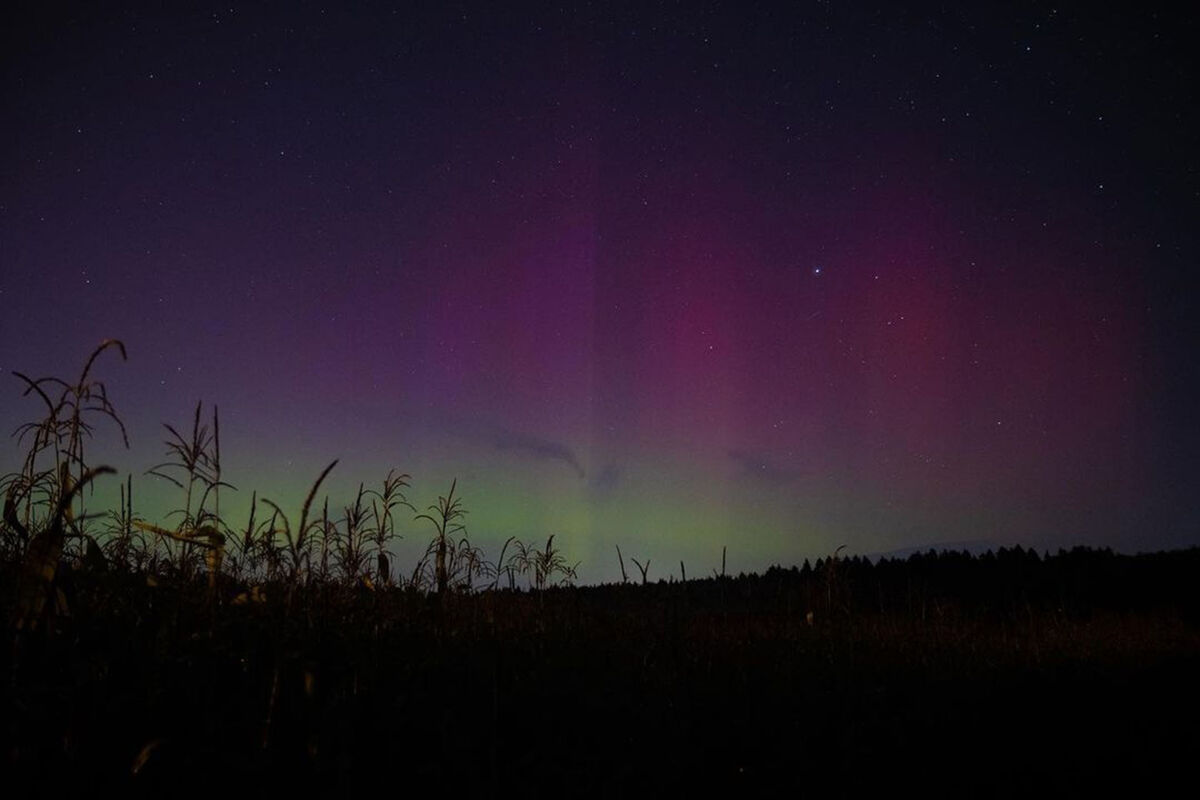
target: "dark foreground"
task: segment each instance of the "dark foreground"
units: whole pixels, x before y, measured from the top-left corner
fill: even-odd
[[[1129,558],[1089,550],[1046,559],[1010,550],[997,558],[923,557],[875,566],[856,559],[756,576],[661,584],[433,596],[360,584],[308,586],[288,597],[284,586],[219,585],[73,568],[62,579],[66,609],[33,631],[9,632],[3,652],[3,769],[6,788],[18,782],[43,795],[110,786],[150,794],[300,789],[348,796],[360,792],[619,796],[699,790],[746,793],[780,789],[792,795],[838,796],[909,790],[957,796],[1064,796],[1161,791],[1171,776],[1188,779],[1200,742],[1197,678],[1200,674],[1200,553],[1193,551]],[[14,573],[3,575],[11,619]]]

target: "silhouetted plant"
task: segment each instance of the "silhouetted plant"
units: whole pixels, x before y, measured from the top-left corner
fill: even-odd
[[[250,504],[248,520],[244,528],[229,531],[226,540],[226,564],[229,571],[235,579],[249,579],[265,577],[260,572],[271,561],[272,549],[268,541],[267,531],[272,530],[273,519],[257,520],[257,509],[258,503],[257,492],[253,492]]]
[[[416,520],[425,519],[435,526],[436,535],[430,544],[427,557],[432,550],[435,589],[439,594],[445,592],[450,583],[450,568],[453,564],[455,555],[454,535],[465,531],[465,526],[457,521],[468,513],[462,508],[461,501],[454,497],[456,482],[455,478],[447,495],[438,497],[438,504],[429,506],[430,514],[421,514],[416,516]]]
[[[371,537],[375,549],[377,564],[377,578],[380,583],[385,585],[391,582],[391,569],[388,557],[389,543],[400,536],[395,531],[394,510],[402,506],[416,513],[416,509],[408,502],[402,490],[409,485],[410,476],[406,473],[396,474],[395,470],[390,470],[384,480],[381,491],[370,490],[373,522],[373,529]]]
[[[487,561],[481,548],[471,544],[468,537],[464,536],[452,544],[448,561],[449,567],[448,582],[455,589],[467,591],[473,590],[478,579],[485,579],[492,576],[492,565]]]
[[[119,510],[108,512],[108,523],[105,529],[104,553],[115,564],[141,571],[146,568],[154,542],[149,542],[141,529],[136,527],[136,523],[141,521],[134,512],[133,501],[132,475],[127,475],[127,481],[119,486]]]
[[[334,460],[322,472],[312,486],[303,504],[298,527],[293,531],[286,515],[276,503],[265,498],[261,501],[273,509],[274,513],[267,534],[272,543],[279,532],[283,532],[287,545],[286,552],[289,558],[288,589],[288,598],[289,606],[296,586],[306,566],[310,561],[311,534],[313,529],[317,527],[316,521],[309,523],[309,514],[312,502],[321,484],[338,462]],[[283,526],[281,530],[275,530],[275,521],[282,521]]]
[[[91,353],[77,381],[73,384],[55,377],[31,378],[20,372],[12,373],[26,385],[24,395],[37,394],[45,408],[45,416],[40,420],[23,424],[13,433],[19,444],[27,446],[21,469],[0,481],[0,490],[4,495],[5,548],[21,553],[36,531],[57,520],[63,527],[64,535],[82,536],[78,526],[85,518],[82,494],[74,489],[89,472],[85,455],[85,441],[94,434],[90,416],[108,417],[115,423],[127,448],[129,444],[125,427],[109,399],[104,382],[91,378],[91,370],[99,355],[110,347],[118,350],[123,360],[127,357],[124,344],[115,338],[104,341]],[[61,518],[57,517],[60,500],[68,495],[79,508],[64,507]],[[42,465],[44,453],[51,456],[53,463]],[[39,508],[44,516],[38,520]],[[51,398],[57,390],[57,399]]]
[[[713,572],[714,579],[724,579],[726,576],[726,554],[727,546],[722,546],[722,556],[721,569],[719,574],[714,567]]]
[[[543,549],[539,550],[532,545],[527,545],[515,539],[514,566],[519,574],[530,576],[531,587],[539,591],[554,584],[568,585],[576,579],[577,564],[571,566],[553,545],[554,535],[550,535]]]
[[[332,537],[334,564],[344,580],[350,583],[356,582],[364,575],[369,555],[367,546],[369,542],[369,507],[364,503],[365,495],[364,485],[360,484],[353,504],[345,507],[340,522],[331,527],[323,525],[322,530],[325,537]]]
[[[651,563],[648,558],[644,565],[635,558],[631,558],[641,573],[643,585],[647,583],[647,574]]]
[[[18,581],[17,601],[13,623],[16,630],[37,628],[44,621],[49,629],[53,629],[53,619],[57,614],[67,612],[66,597],[57,584],[59,565],[63,552],[69,509],[75,495],[82,490],[98,475],[116,473],[112,467],[103,466],[83,473],[78,480],[63,491],[46,526],[33,536],[25,553]]]
[[[160,526],[137,522],[137,527],[157,534],[164,543],[175,542],[179,544],[177,570],[184,579],[191,575],[193,554],[203,553],[211,584],[220,568],[224,554],[225,540],[230,532],[217,511],[220,487],[235,488],[221,479],[218,412],[214,406],[211,429],[201,423],[202,403],[197,403],[190,434],[186,437],[170,424],[163,424],[171,436],[165,442],[170,460],[152,467],[147,473],[171,483],[183,492],[183,506],[168,513],[167,518],[178,515],[180,520],[173,530]],[[214,508],[208,508],[211,497]],[[170,474],[169,470],[176,471],[178,476]]]

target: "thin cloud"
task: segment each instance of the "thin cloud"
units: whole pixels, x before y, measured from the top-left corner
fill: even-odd
[[[426,424],[468,441],[489,445],[497,450],[510,452],[520,456],[540,460],[560,462],[570,467],[581,480],[585,477],[585,471],[573,449],[565,443],[539,436],[514,430],[500,425],[454,414],[433,411],[425,416]]]
[[[585,471],[571,448],[562,443],[527,434],[504,429],[499,429],[492,435],[492,443],[498,450],[514,451],[541,460],[560,461],[572,467],[581,479],[585,477]]]
[[[624,469],[614,463],[608,463],[589,480],[589,487],[594,495],[601,498],[606,497],[611,494],[622,481],[624,474]]]

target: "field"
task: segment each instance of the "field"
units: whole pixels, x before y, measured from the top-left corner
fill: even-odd
[[[454,487],[423,515],[432,536],[424,558],[403,568],[387,558],[396,514],[418,514],[403,497],[406,476],[393,474],[339,513],[318,502],[322,473],[297,515],[267,504],[263,515],[235,528],[220,517],[219,420],[196,413],[190,432],[171,429],[177,460],[158,469],[181,490],[180,521],[170,529],[138,519],[130,482],[118,509],[96,515],[83,508],[80,489],[105,472],[83,461],[88,408],[116,417],[87,368],[78,383],[27,382],[45,401],[48,416],[27,428],[25,465],[6,478],[0,586],[8,634],[3,652],[3,781],[44,794],[109,786],[139,792],[304,790],[618,796],[706,791],[857,795],[905,788],[960,796],[1085,795],[1126,785],[1145,793],[1186,772],[1199,744],[1196,677],[1200,662],[1200,550],[1129,556],[1085,548],[1049,555],[1014,547],[979,556],[934,552],[878,562],[836,554],[801,567],[655,583],[620,553],[622,583],[573,587],[574,569],[554,546],[510,540],[493,562],[467,539]]]
[[[621,794],[712,786],[812,788],[852,794],[877,786],[921,784],[977,794],[1080,793],[1120,778],[1151,787],[1187,764],[1197,745],[1195,676],[1200,657],[1196,604],[1174,580],[1195,572],[1200,555],[1193,551],[1132,559],[1091,550],[1042,560],[1013,552],[982,560],[942,555],[872,566],[866,561],[829,562],[814,570],[660,584],[438,594],[362,585],[310,585],[287,600],[286,585],[266,583],[248,603],[244,585],[154,580],[142,573],[65,568],[60,580],[71,611],[48,628],[17,633],[5,658],[5,770],[50,789],[71,783],[155,787],[319,784],[346,791],[388,786],[460,792],[495,787],[535,794]]]

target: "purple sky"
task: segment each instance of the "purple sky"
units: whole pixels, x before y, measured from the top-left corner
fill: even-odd
[[[4,35],[4,167],[0,187],[0,370],[70,376],[103,337],[124,339],[129,363],[106,357],[98,367],[132,434],[129,453],[102,434],[92,453],[136,478],[149,517],[174,506],[173,488],[141,473],[162,458],[162,422],[184,425],[197,401],[220,404],[227,475],[242,491],[224,504],[240,524],[252,490],[294,505],[327,462],[342,459],[327,485],[335,506],[394,466],[414,475],[410,499],[424,507],[458,477],[472,536],[490,549],[508,536],[558,537],[589,580],[615,575],[614,543],[675,573],[680,559],[703,575],[728,544],[732,568],[753,569],[825,554],[844,543],[853,554],[966,539],[1049,548],[1081,543],[1136,550],[1199,544],[1196,328],[1188,299],[1195,284],[1198,155],[1194,78],[1187,59],[1197,19],[1138,7],[1128,14],[1033,4],[907,10],[812,5],[744,10],[737,4],[535,8],[466,4],[431,9],[195,6],[187,10],[50,9],[20,18]],[[9,431],[39,411],[12,377],[0,397],[0,421]],[[405,541],[416,548],[426,532],[411,524]]]

